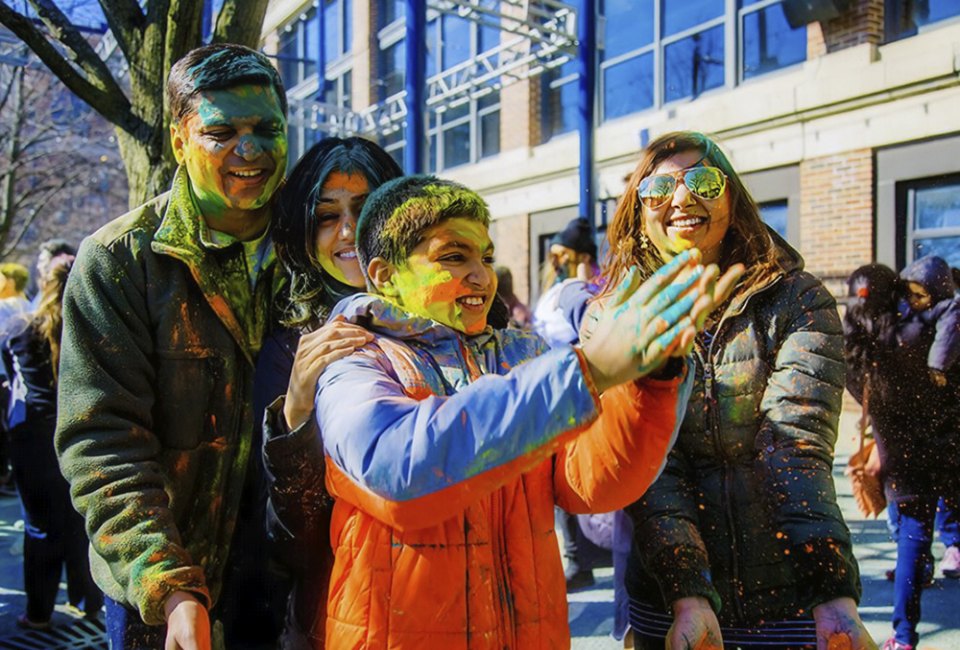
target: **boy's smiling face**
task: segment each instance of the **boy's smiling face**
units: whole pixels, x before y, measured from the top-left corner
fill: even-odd
[[[497,288],[497,279],[494,269],[494,248],[486,226],[481,222],[462,217],[455,217],[443,221],[427,229],[417,246],[411,250],[404,263],[393,268],[388,287],[380,287],[383,293],[394,300],[410,313],[431,319],[467,334],[475,334],[484,330]]]

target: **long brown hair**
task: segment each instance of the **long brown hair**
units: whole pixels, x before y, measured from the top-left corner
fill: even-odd
[[[43,278],[40,290],[40,301],[31,321],[32,325],[49,344],[50,356],[54,382],[58,381],[58,368],[60,352],[60,344],[62,332],[62,304],[67,278],[71,270],[75,259],[73,255],[61,254],[51,260],[47,275]]]
[[[720,265],[722,269],[739,262],[748,268],[738,287],[751,287],[757,281],[779,268],[776,248],[760,216],[758,207],[729,161],[714,141],[702,133],[691,131],[679,131],[660,136],[645,149],[635,170],[629,177],[625,191],[618,204],[607,234],[610,245],[602,273],[608,287],[616,287],[632,265],[637,265],[643,278],[651,276],[665,262],[652,244],[642,249],[639,242],[642,229],[642,208],[637,192],[639,183],[667,158],[691,151],[698,151],[707,162],[725,172],[731,204],[731,222],[723,241]]]

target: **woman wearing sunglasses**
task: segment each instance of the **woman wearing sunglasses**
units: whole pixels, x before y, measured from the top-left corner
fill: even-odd
[[[605,274],[608,286],[615,286],[634,264],[645,278],[684,249],[700,248],[704,263],[718,263],[723,271],[740,262],[748,269],[728,300],[709,315],[694,350],[695,385],[677,441],[660,478],[639,502],[626,509],[634,525],[634,543],[626,578],[634,640],[637,648],[876,648],[858,617],[859,577],[848,530],[838,509],[831,471],[844,383],[841,327],[833,298],[816,278],[804,271],[801,256],[762,222],[757,207],[725,156],[711,140],[699,133],[681,132],[664,135],[646,149],[618,206],[608,234],[612,247]]]

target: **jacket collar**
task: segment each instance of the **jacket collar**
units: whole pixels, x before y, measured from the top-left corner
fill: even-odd
[[[330,318],[341,315],[349,322],[362,325],[375,333],[403,340],[413,340],[433,346],[438,346],[464,340],[472,345],[479,346],[487,342],[493,335],[493,329],[488,325],[480,334],[469,336],[433,320],[408,313],[401,307],[378,295],[367,293],[358,293],[340,300],[331,313]]]
[[[750,299],[778,283],[784,277],[790,273],[804,269],[804,261],[800,254],[785,240],[771,228],[766,227],[777,253],[778,267],[759,279],[754,285],[741,292],[732,299],[730,304],[724,313],[724,318],[742,313]]]
[[[241,348],[248,360],[252,363],[260,346],[260,342],[268,327],[270,298],[275,294],[282,279],[274,271],[275,263],[271,259],[263,270],[255,291],[251,291],[242,246],[230,247],[221,251],[205,248],[201,242],[201,229],[206,226],[191,194],[188,177],[184,168],[180,166],[175,173],[165,210],[150,247],[155,253],[169,256],[179,260],[187,266],[210,306]]]

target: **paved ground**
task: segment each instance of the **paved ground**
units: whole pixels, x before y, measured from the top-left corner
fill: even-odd
[[[889,635],[889,621],[892,609],[892,584],[884,580],[884,571],[895,565],[895,547],[888,539],[884,521],[865,521],[856,510],[850,492],[849,482],[842,475],[843,465],[856,443],[853,417],[844,415],[841,439],[838,444],[835,474],[842,508],[854,535],[855,549],[862,570],[864,593],[861,614],[875,639],[880,643]],[[22,532],[18,499],[0,496],[0,648],[33,648],[49,650],[54,646],[40,644],[20,645],[12,639],[21,633],[14,623],[17,615],[23,611],[25,598],[23,594],[20,551]],[[574,650],[619,648],[619,644],[608,637],[612,622],[611,604],[613,593],[611,568],[596,571],[597,582],[594,588],[570,594],[570,616]],[[960,581],[938,577],[935,586],[924,592],[922,621],[920,650],[960,650]],[[75,624],[76,620],[63,607],[62,597],[54,617],[55,625],[62,627]],[[934,549],[935,557],[938,561],[943,552],[943,546],[936,542]],[[91,645],[64,645],[55,645],[59,648],[96,647]]]

